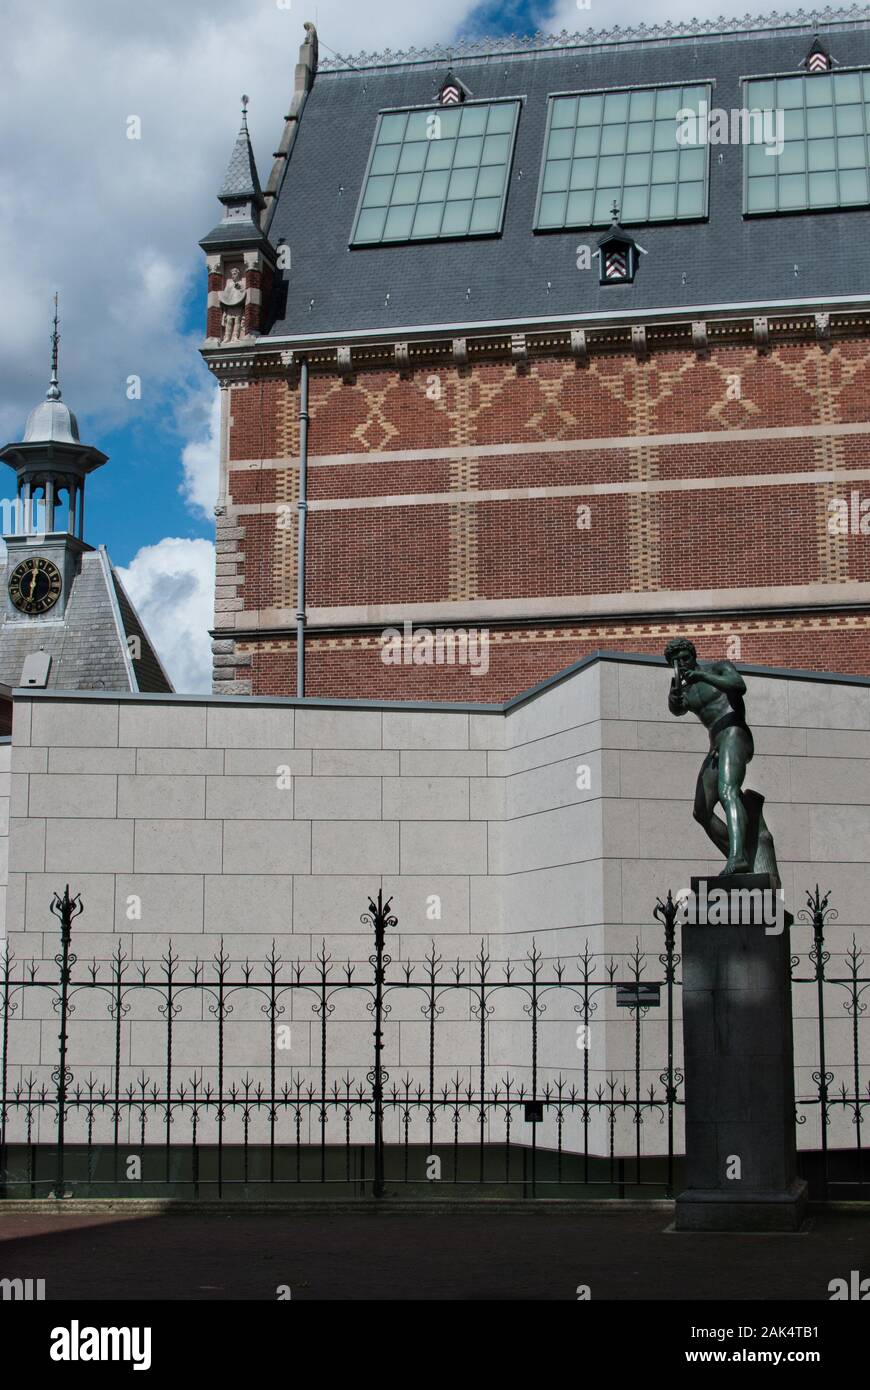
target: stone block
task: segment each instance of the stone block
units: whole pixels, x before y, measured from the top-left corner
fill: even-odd
[[[381,748],[381,712],[346,709],[319,709],[305,708],[297,710],[297,746],[301,748],[346,749]]]
[[[485,823],[465,821],[409,822],[401,824],[401,874],[406,875],[437,874],[485,874],[487,870],[487,839]]]
[[[47,699],[34,702],[31,735],[31,744],[53,748],[61,746],[80,747],[117,747],[119,742],[119,711],[123,706],[110,701],[96,701],[92,703],[82,700],[64,702]]]
[[[383,715],[383,746],[387,748],[412,749],[469,749],[469,716],[465,713],[451,713],[411,710],[407,712],[385,711]]]
[[[314,749],[313,762],[309,769],[315,777],[358,777],[375,778],[400,775],[400,754],[398,750],[339,749]]]
[[[310,750],[286,749],[236,749],[228,748],[223,755],[224,759],[224,771],[227,776],[264,776],[278,778],[280,769],[288,768],[291,777],[310,775],[312,768],[312,754]]]
[[[135,825],[135,862],[128,865],[114,865],[116,871],[132,870],[138,873],[184,873],[197,874],[220,872],[222,852],[222,826],[220,822],[207,822],[184,819],[139,819],[117,822],[119,827],[132,831]]]
[[[370,821],[314,821],[312,828],[312,862],[311,871],[315,874],[344,874],[371,875],[372,888],[376,889],[378,875],[399,872],[399,824]]]
[[[326,875],[297,875],[294,880],[293,911],[293,928],[294,938],[309,932],[317,947],[328,934],[332,943],[333,932],[345,935],[356,932],[363,935],[371,931],[360,922],[361,915],[366,911],[370,894],[377,891],[377,885],[368,874],[338,876]]]
[[[153,704],[120,704],[119,744],[125,746],[163,748],[198,748],[206,744],[206,705],[171,704],[162,702]]]
[[[54,747],[47,750],[48,758],[47,770],[50,774],[83,775],[133,773],[136,769],[136,750],[132,748],[78,748]],[[34,768],[33,771],[47,771]]]
[[[37,816],[54,817],[67,817],[114,818],[116,813],[117,795],[117,778],[113,775],[91,774],[33,774],[30,779],[30,813]]]
[[[286,956],[286,937],[292,933],[293,913],[293,878],[288,875],[226,875],[210,876],[205,879],[205,919],[209,933],[224,933],[228,938],[247,933],[272,934],[277,938],[282,938],[279,950]]]
[[[226,822],[224,838],[223,872],[227,874],[269,874],[285,875],[311,872],[311,827],[307,822],[244,820]],[[219,829],[220,823],[213,822],[214,828]]]
[[[47,771],[48,765],[48,750],[44,748],[37,748],[13,746],[11,750],[11,772],[16,773],[43,773]]]
[[[379,778],[363,777],[312,777],[298,780],[295,785],[295,808],[297,818],[319,820],[381,820],[381,782]]]
[[[796,680],[782,683],[787,687],[789,718],[785,723],[812,728],[867,730],[870,726],[870,690],[865,686],[838,685],[825,682],[804,682]]]
[[[201,777],[209,775],[221,775],[224,771],[224,752],[220,749],[198,748],[146,748],[135,750],[135,767],[125,770],[148,776],[178,776]]]
[[[133,870],[133,821],[82,818],[53,818],[46,822],[44,869],[49,873],[55,872],[72,876],[84,873],[115,873]],[[25,866],[16,858],[13,865],[19,869]],[[41,864],[30,864],[30,868],[43,868]],[[36,825],[43,823],[30,821]]]
[[[385,778],[383,782],[383,818],[387,820],[418,821],[469,819],[469,783],[466,777],[418,777]]]
[[[234,704],[213,704],[208,707],[208,746],[228,749],[269,749],[294,747],[294,710],[292,706],[269,706]]]
[[[487,770],[487,754],[479,750],[432,750],[403,750],[400,755],[400,773],[402,777],[427,777],[425,778],[484,776]]]
[[[205,778],[201,776],[145,774],[121,775],[118,779],[118,818],[162,819],[166,818],[202,820],[205,809]]]
[[[115,928],[118,932],[186,934],[193,933],[202,934],[204,927],[203,904],[203,878],[201,873],[183,874],[164,872],[117,875],[115,882]]]
[[[290,786],[278,786],[278,779],[273,775],[263,776],[249,776],[211,777],[207,778],[206,815],[209,819],[242,820],[250,821],[261,818],[265,821],[292,819],[294,815],[292,778]]]
[[[502,714],[470,714],[469,719],[469,745],[470,749],[491,750],[501,749],[505,746],[506,732],[506,717]]]

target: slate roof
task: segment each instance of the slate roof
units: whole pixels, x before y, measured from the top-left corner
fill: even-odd
[[[150,691],[172,692],[172,687],[131,603],[115,573],[105,547],[82,553],[81,567],[72,584],[63,620],[7,620],[5,609],[0,614],[0,683],[15,687],[19,685],[26,656],[41,649],[52,656],[47,688],[67,690]],[[126,636],[137,635],[141,642],[141,660],[128,662]],[[0,579],[5,586],[8,562],[0,567]]]
[[[799,72],[816,32],[809,23],[789,28],[652,40],[459,58],[318,73],[307,99],[268,231],[273,245],[284,239],[293,252],[270,337],[333,335],[453,325],[498,324],[618,312],[808,301],[813,305],[865,293],[870,209],[742,218],[742,148],[711,147],[709,221],[646,225],[632,229],[646,251],[634,285],[599,286],[597,270],[577,271],[576,246],[596,243],[600,230],[534,233],[533,226],[549,93],[714,79],[713,104],[728,109],[742,106],[740,77]],[[502,236],[350,249],[348,244],[379,110],[432,103],[450,65],[475,98],[523,97]],[[830,24],[819,33],[840,66],[870,65],[870,10],[857,22]]]
[[[243,120],[229,163],[219,195],[219,200],[246,198],[262,199],[262,195],[246,122]]]

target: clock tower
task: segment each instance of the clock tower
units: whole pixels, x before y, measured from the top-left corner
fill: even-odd
[[[15,505],[4,503],[3,529],[8,557],[5,603],[7,622],[38,618],[62,621],[82,553],[89,548],[83,540],[85,482],[88,475],[107,461],[107,456],[96,448],[81,443],[76,418],[62,398],[58,380],[58,323],[55,303],[51,380],[44,400],[33,409],[28,417],[23,440],[0,449],[0,458],[14,469],[17,481]]]
[[[44,685],[67,689],[120,689],[166,691],[173,688],[103,546],[95,548],[84,540],[85,483],[89,475],[108,461],[104,452],[81,441],[76,417],[63,400],[58,378],[58,325],[55,299],[51,377],[44,399],[29,413],[22,441],[0,447],[0,459],[11,467],[16,477],[15,497],[0,500],[6,564],[0,567],[0,682],[11,686]]]

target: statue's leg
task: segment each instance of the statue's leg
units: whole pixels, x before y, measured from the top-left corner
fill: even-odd
[[[728,832],[726,825],[720,817],[715,814],[715,807],[718,800],[718,763],[714,753],[707,756],[698,776],[693,813],[695,819],[703,828],[716,847],[727,857],[729,845]]]
[[[781,887],[773,838],[765,820],[763,812],[764,798],[760,793],[747,789],[743,794],[748,820],[746,849],[753,873],[771,875],[775,889]]]
[[[734,726],[723,731],[719,737],[718,798],[724,810],[728,833],[727,861],[721,875],[750,872],[750,866],[746,851],[747,813],[741,793],[742,784],[745,777],[747,763],[752,753],[751,740],[744,729]]]

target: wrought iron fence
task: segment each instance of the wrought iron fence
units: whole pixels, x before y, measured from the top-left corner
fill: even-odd
[[[670,894],[653,909],[663,935],[663,951],[604,958],[585,949],[569,967],[532,946],[522,961],[491,962],[484,945],[474,959],[447,964],[433,947],[425,961],[393,961],[387,946],[399,922],[380,891],[363,916],[373,949],[364,962],[336,963],[324,945],[316,961],[284,961],[275,949],[260,963],[232,962],[221,947],[210,963],[182,962],[170,946],[159,963],[131,962],[119,946],[111,962],[80,964],[73,949],[73,923],[84,907],[68,888],[50,904],[60,924],[60,946],[50,975],[44,961],[0,960],[0,1193],[6,1196],[133,1195],[212,1196],[383,1195],[395,1191],[553,1195],[674,1195],[679,1177],[683,1074],[678,1065],[678,908]],[[793,956],[793,981],[811,988],[817,1004],[815,1094],[799,1095],[798,1123],[815,1111],[821,1128],[821,1183],[825,1195],[842,1181],[840,1151],[827,1143],[833,1115],[849,1115],[856,1139],[848,1183],[866,1194],[862,1129],[870,1088],[862,1073],[860,1028],[869,981],[854,937],[845,975],[827,976],[826,925],[835,914],[817,888],[802,916],[812,926],[811,975],[799,975],[803,956]],[[853,1044],[848,1083],[829,1068],[825,1052],[832,1020],[824,1015],[831,990],[842,991]],[[159,1051],[159,1063],[135,1064],[131,1038],[138,1027]],[[245,1015],[255,1061],[239,1065],[237,1009]],[[594,1065],[590,1038],[608,1029],[608,1067]],[[194,1029],[195,1065],[178,1057],[184,1026]],[[411,1040],[412,1061],[390,1061],[401,1028]],[[304,1060],[284,1057],[284,1042],[301,1031]],[[334,1062],[348,1044],[341,1029],[354,1031],[353,1062]]]
[[[823,1199],[849,1191],[865,1197],[870,1189],[870,1157],[864,1147],[865,1108],[870,1107],[870,1081],[862,1064],[862,1018],[866,1027],[867,1003],[864,996],[870,985],[865,959],[854,934],[842,957],[846,973],[827,974],[832,954],[825,948],[826,927],[837,919],[837,910],[830,905],[831,892],[822,894],[817,884],[813,893],[807,893],[806,905],[798,914],[798,921],[810,924],[813,939],[805,957],[798,954],[791,956],[791,974],[794,999],[796,986],[808,988],[815,1002],[815,1065],[810,1072],[815,1094],[803,1094],[797,1088],[796,1123],[803,1126],[814,1113],[817,1118],[819,1161],[810,1171],[815,1180],[816,1194]],[[845,1030],[844,1062],[835,1071],[828,1068],[829,1036],[836,1019]],[[848,1119],[854,1135],[854,1144],[834,1149],[829,1141],[832,1122],[837,1115]],[[832,1001],[841,1007],[830,1010]],[[804,966],[809,967],[806,974],[799,973]],[[850,1155],[851,1163],[842,1162]]]

